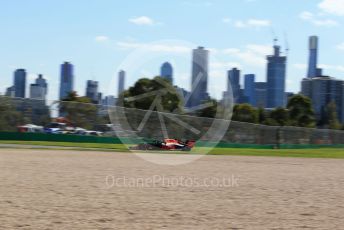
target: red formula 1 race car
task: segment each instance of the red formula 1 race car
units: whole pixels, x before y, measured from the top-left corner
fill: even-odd
[[[162,141],[155,140],[153,141],[148,141],[144,143],[142,143],[136,146],[128,148],[131,150],[171,150],[190,151],[194,147],[195,143],[195,141],[191,140],[183,141],[176,139],[165,139]]]

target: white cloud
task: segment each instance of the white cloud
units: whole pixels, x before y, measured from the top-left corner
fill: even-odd
[[[241,52],[237,54],[237,57],[247,64],[253,66],[257,66],[261,67],[265,65],[266,64],[266,60],[264,56],[258,55],[255,53],[251,51],[247,50],[248,51]]]
[[[266,55],[268,55],[272,53],[272,49],[271,45],[250,44],[247,44],[244,49],[230,48],[222,50],[224,54],[227,54],[237,59],[246,64],[251,66],[262,67],[266,65]]]
[[[336,21],[331,19],[326,18],[322,18],[319,16],[321,16],[320,14],[316,15],[308,11],[304,11],[298,16],[303,20],[309,22],[316,26],[325,26],[330,27],[337,26],[340,24]]]
[[[188,71],[187,73],[183,72],[184,73],[179,73],[175,74],[179,77],[177,78],[184,81],[186,81],[190,80],[190,74]]]
[[[223,53],[228,54],[235,54],[240,52],[240,49],[234,48],[226,48],[228,49],[224,49],[223,52]]]
[[[229,18],[227,17],[222,19],[223,23],[230,23],[233,21]]]
[[[344,16],[344,0],[324,0],[318,4],[318,7],[325,12],[328,13],[340,16]]]
[[[326,70],[330,70],[340,72],[344,72],[344,66],[342,65],[335,65],[323,64],[319,64],[318,66],[326,71]],[[294,65],[293,63],[293,67],[300,70],[307,70],[307,64],[303,63],[295,63]]]
[[[234,22],[234,26],[238,28],[243,28],[247,27],[245,23],[243,21],[237,20]]]
[[[100,35],[98,36],[96,36],[95,39],[96,42],[104,42],[109,40],[109,37],[108,36]]]
[[[232,20],[229,18],[223,18],[222,22],[223,21],[225,23],[230,24],[237,28],[256,28],[267,27],[271,26],[271,21],[263,19],[256,19],[238,20]]]
[[[265,56],[271,54],[273,51],[273,49],[271,45],[263,45],[253,44],[250,44],[246,45],[246,47],[247,49],[252,51],[258,54]]]
[[[313,14],[311,12],[307,11],[303,11],[299,16],[301,19],[306,20],[311,20],[313,18]]]
[[[308,69],[307,68],[307,65],[303,63],[296,63],[292,65],[294,66],[293,67],[297,69],[304,70]]]
[[[186,46],[179,45],[175,45],[155,44],[145,43],[125,42],[117,42],[117,46],[120,48],[125,49],[136,49],[140,48],[144,49],[148,51],[155,52],[175,53],[189,53],[191,52],[191,48]]]
[[[214,62],[210,62],[210,67],[217,69],[229,69],[234,67],[241,68],[242,68],[242,65],[240,63],[236,62],[223,62],[218,61]]]
[[[213,78],[220,78],[225,76],[226,75],[226,71],[225,70],[221,70],[217,69],[219,70],[212,70],[209,72],[209,76],[211,76]]]
[[[344,72],[344,66],[342,65],[332,65],[324,64],[320,64],[319,67],[326,70],[326,69],[331,70],[337,71],[340,72]]]
[[[27,76],[28,76],[28,80],[30,81],[34,81],[38,76],[37,74],[32,73],[28,73]]]
[[[129,19],[129,22],[133,23],[137,25],[154,25],[159,23],[155,22],[152,18],[145,16],[139,16],[141,17],[137,17]]]
[[[210,93],[211,91],[212,96],[216,98],[222,98],[223,92],[224,91],[226,90],[227,86],[227,80],[225,77],[226,76],[226,72],[218,71],[210,71],[208,75],[212,77],[211,78],[210,82],[212,82],[208,84],[208,89]],[[224,82],[222,81],[226,82],[225,84],[220,84],[217,82]]]
[[[340,72],[344,72],[344,66],[342,65],[335,65],[323,64],[319,64],[318,66],[326,71],[326,70],[330,70]],[[295,63],[294,65],[293,63],[293,67],[300,70],[307,70],[307,64],[303,63]]]
[[[260,27],[266,27],[271,25],[271,22],[268,20],[253,19],[249,19],[247,22],[247,23],[249,26]]]
[[[218,49],[214,48],[207,48],[208,51],[212,54],[216,54],[220,51]]]
[[[344,42],[342,43],[337,45],[336,48],[339,50],[344,51]]]

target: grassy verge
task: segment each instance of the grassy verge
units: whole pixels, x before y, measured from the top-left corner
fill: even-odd
[[[325,148],[315,149],[252,149],[230,148],[213,148],[208,154],[215,155],[233,155],[256,156],[262,156],[295,157],[320,158],[340,158],[344,159],[344,149]]]
[[[344,149],[332,148],[303,149],[260,149],[238,148],[214,148],[209,151],[208,155],[226,155],[249,156],[264,156],[287,157],[296,157],[319,158],[339,158],[344,159]],[[80,150],[92,148],[91,149],[102,151],[104,150],[111,150],[123,152],[127,152],[128,150],[126,146],[122,144],[114,144],[92,143],[59,142],[37,141],[1,141],[0,139],[0,144],[11,144],[32,145],[43,146],[66,147],[71,147],[80,148]],[[190,153],[194,154],[201,153],[210,149],[200,147],[193,149]],[[173,153],[188,154],[188,152],[175,152]],[[169,152],[156,152],[159,153],[171,153]]]
[[[106,149],[120,151],[128,151],[126,147],[122,144],[114,144],[94,143],[86,143],[66,142],[59,142],[39,141],[9,141],[5,140],[7,141],[0,141],[0,144],[13,144],[26,145],[45,146],[64,147],[88,148],[102,149]]]

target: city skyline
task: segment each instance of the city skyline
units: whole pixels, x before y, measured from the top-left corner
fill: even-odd
[[[294,94],[294,92],[287,92],[285,88],[286,76],[287,56],[281,56],[281,46],[277,45],[277,39],[274,39],[273,54],[266,56],[267,61],[266,74],[266,82],[257,82],[255,78],[255,74],[245,74],[241,77],[241,70],[235,67],[227,71],[226,88],[223,92],[223,96],[233,93],[234,103],[247,103],[257,107],[255,95],[257,90],[262,89],[261,86],[255,87],[256,84],[262,83],[266,83],[266,96],[264,104],[266,108],[285,107],[287,100],[287,94]],[[192,67],[190,91],[184,89],[188,87],[184,83],[182,87],[175,85],[178,88],[191,95],[191,99],[187,102],[187,106],[197,106],[201,101],[209,99],[208,80],[209,50],[200,46],[192,50]],[[47,92],[47,83],[42,74],[38,74],[35,82],[30,85],[26,82],[26,69],[16,69],[13,76],[14,84],[6,89],[6,96],[25,98],[38,98],[32,94],[45,95],[40,97],[45,100]],[[60,68],[60,80],[59,84],[60,100],[66,97],[68,93],[74,91],[74,65],[69,62],[63,62]],[[309,36],[309,57],[308,70],[306,78],[322,77],[322,69],[317,67],[318,40],[318,36]],[[87,80],[85,94],[78,92],[78,95],[89,97],[93,103],[102,103],[102,96],[107,96],[98,90],[100,82],[92,80]],[[173,66],[168,62],[163,62],[160,68],[160,76],[167,79],[173,84]],[[118,72],[118,96],[122,91],[126,89],[125,84],[126,73],[123,69]],[[29,85],[29,95],[25,93],[26,88],[25,85]],[[41,92],[34,92],[33,88]],[[112,97],[115,95],[106,95]]]
[[[258,82],[255,78],[255,74],[243,74],[244,85],[241,88],[241,70],[235,67],[227,71],[227,89],[222,92],[223,98],[219,102],[224,101],[233,94],[234,103],[239,104],[247,103],[254,107],[260,107],[268,110],[281,108],[285,108],[289,99],[296,95],[292,92],[287,92],[285,87],[286,77],[287,58],[288,52],[283,57],[281,50],[281,46],[277,45],[277,39],[274,39],[273,54],[266,56],[267,63],[266,70],[266,82]],[[307,74],[300,83],[301,89],[300,94],[309,98],[312,104],[317,119],[320,125],[326,118],[327,111],[331,108],[335,110],[340,122],[344,122],[344,80],[322,74],[322,68],[319,68],[317,63],[318,55],[318,37],[313,35],[309,37],[309,58]],[[190,108],[196,108],[211,98],[208,89],[209,50],[201,46],[192,50],[192,56],[191,91],[188,91],[184,88],[174,85],[177,92],[185,98],[185,107]],[[29,85],[29,98],[25,92],[27,83],[26,81],[26,69],[15,69],[13,76],[13,86],[6,88],[6,96],[21,98],[39,99],[45,102],[36,108],[45,104],[48,85],[42,74],[39,74],[34,83]],[[70,92],[75,91],[73,87],[74,81],[74,67],[72,63],[66,62],[61,64],[60,73],[60,99],[64,99]],[[86,87],[85,96],[89,98],[92,103],[103,105],[115,105],[117,99],[112,95],[108,95],[103,98],[103,93],[98,91],[99,81],[87,80]],[[160,76],[173,83],[173,70],[172,65],[168,62],[163,62],[160,68]],[[125,88],[125,71],[121,69],[118,73],[118,92],[121,93]]]
[[[165,3],[144,4],[139,2],[135,8],[130,7],[130,2],[115,3],[105,0],[101,4],[94,2],[85,5],[80,1],[52,3],[36,0],[29,3],[14,1],[4,3],[0,11],[6,23],[1,24],[3,35],[0,39],[3,54],[6,58],[0,60],[0,73],[3,87],[0,92],[4,93],[5,88],[12,85],[11,77],[14,69],[25,67],[29,84],[37,77],[32,73],[42,73],[49,81],[51,90],[59,86],[58,64],[65,60],[75,64],[75,91],[84,92],[86,80],[91,79],[95,76],[100,83],[100,91],[108,94],[110,82],[117,74],[119,64],[136,48],[146,46],[154,52],[165,52],[165,58],[148,63],[141,72],[134,72],[130,69],[127,70],[127,85],[132,85],[138,78],[158,75],[160,64],[168,60],[174,68],[175,85],[181,85],[190,77],[191,67],[190,62],[173,58],[176,51],[187,59],[191,59],[190,50],[199,45],[206,47],[211,51],[209,63],[209,89],[212,97],[220,98],[225,88],[226,70],[236,67],[242,70],[242,74],[256,73],[256,81],[264,81],[266,77],[265,64],[265,56],[273,51],[271,47],[273,36],[270,31],[274,30],[280,45],[285,46],[284,31],[290,46],[288,61],[286,91],[300,92],[300,82],[307,72],[308,55],[307,38],[312,35],[320,36],[321,42],[319,49],[321,53],[318,62],[320,67],[324,68],[324,74],[342,79],[344,74],[343,60],[344,56],[344,43],[342,26],[344,17],[336,9],[323,0],[289,2],[287,12],[276,11],[281,5],[273,1],[209,1],[208,3],[200,1],[176,1]],[[150,42],[166,39],[175,39],[194,43],[192,47],[181,45],[173,49],[163,46],[150,45]],[[155,9],[163,7],[179,9],[180,13],[177,19],[173,13],[160,12]],[[114,15],[112,9],[119,8],[133,8],[130,12],[124,11]],[[48,92],[48,99],[58,99],[58,94],[53,90]],[[114,84],[112,94],[116,95],[117,86]],[[246,9],[240,12],[236,9]],[[68,7],[68,11],[62,10]],[[29,16],[30,22],[26,21]]]

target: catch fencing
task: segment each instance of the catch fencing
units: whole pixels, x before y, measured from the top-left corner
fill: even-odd
[[[43,127],[38,132],[46,132],[47,128],[51,126],[52,119],[57,123],[67,123],[65,128],[59,129],[59,134],[64,135],[93,135],[88,131],[97,131],[96,135],[100,135],[109,138],[113,137],[117,140],[122,138],[145,139],[161,139],[165,138],[190,139],[196,140],[200,143],[204,143],[215,140],[219,142],[219,146],[240,147],[249,147],[266,146],[280,148],[328,146],[344,146],[344,131],[338,130],[292,127],[270,126],[233,121],[227,119],[199,117],[190,115],[185,112],[173,113],[169,113],[113,106],[84,103],[53,101],[47,101],[13,98],[0,96],[0,132],[18,132],[20,127],[31,124]],[[65,119],[55,119],[62,115]],[[111,142],[111,139],[107,139],[105,143]],[[95,142],[102,142],[102,140],[98,140]],[[41,141],[45,137],[40,137]]]

